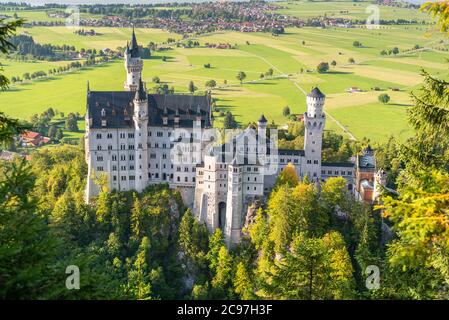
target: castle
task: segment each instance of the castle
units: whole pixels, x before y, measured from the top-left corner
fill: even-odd
[[[295,167],[298,177],[307,177],[317,184],[331,177],[344,177],[347,182],[348,190],[361,200],[371,202],[376,196],[376,182],[384,178],[377,174],[373,151],[369,147],[352,163],[322,163],[321,157],[322,141],[326,118],[324,111],[325,95],[316,87],[307,96],[307,109],[303,119],[305,126],[304,150],[287,150],[277,149],[277,133],[267,129],[267,119],[261,115],[256,130],[250,127],[230,137],[222,137],[212,126],[211,97],[207,94],[203,96],[167,94],[148,94],[142,79],[143,61],[140,56],[136,37],[134,31],[125,51],[125,67],[127,75],[123,91],[91,91],[88,84],[87,100],[85,146],[88,171],[86,194],[87,201],[99,193],[98,178],[106,174],[109,190],[142,192],[149,185],[168,183],[170,187],[179,190],[187,206],[193,209],[198,219],[206,224],[209,232],[221,227],[228,247],[240,241],[247,210],[255,201],[263,201],[274,186],[278,174],[291,162]]]

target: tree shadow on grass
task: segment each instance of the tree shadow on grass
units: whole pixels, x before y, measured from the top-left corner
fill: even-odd
[[[338,71],[328,71],[324,74],[328,73],[326,74],[341,75],[345,75],[354,74],[354,72],[350,72]]]
[[[388,106],[399,107],[410,107],[414,106],[412,104],[398,103],[391,103],[387,104]]]
[[[278,84],[273,82],[259,81],[255,81],[253,82],[249,82],[245,84],[260,85],[276,85]]]

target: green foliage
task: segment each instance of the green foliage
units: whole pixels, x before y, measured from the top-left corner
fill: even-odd
[[[20,19],[19,20],[11,21],[6,22],[6,19],[0,17],[0,52],[5,54],[15,47],[13,45],[10,41],[9,38],[14,35],[17,28],[23,25],[24,20]],[[0,89],[3,90],[7,89],[9,84],[9,80],[2,74],[0,74]],[[0,71],[4,70],[0,66]]]
[[[318,73],[324,73],[328,71],[329,69],[329,63],[325,62],[321,62],[317,67],[316,69]]]
[[[380,102],[384,104],[387,104],[390,100],[390,96],[387,94],[382,94],[378,96],[379,103]]]
[[[206,87],[209,88],[215,88],[217,84],[215,80],[208,80],[205,84]]]
[[[286,186],[290,188],[297,186],[299,183],[299,179],[297,175],[295,166],[291,163],[289,163],[280,173],[276,180],[275,189],[280,187],[282,186]]]
[[[305,299],[309,300],[320,299],[348,299],[353,297],[353,287],[352,268],[350,260],[342,239],[338,233],[334,233],[328,234],[323,238],[308,238],[301,234],[297,235],[292,242],[290,250],[285,253],[284,257],[275,263],[275,271],[273,275],[272,280],[267,286],[267,291],[270,297],[277,299]]]
[[[34,180],[30,167],[23,161],[2,166],[0,177],[0,272],[0,298],[5,299],[36,299],[45,297],[43,288],[52,284],[53,271],[50,263],[56,259],[56,252],[58,241],[53,235],[43,216],[37,212],[37,199],[31,196]]]
[[[223,123],[223,127],[226,129],[235,129],[238,127],[238,123],[236,121],[234,117],[230,111],[228,111],[225,116],[224,122]]]
[[[238,72],[238,73],[236,77],[240,82],[241,84],[243,81],[246,77],[246,73],[242,71]]]
[[[195,86],[193,81],[190,81],[188,86],[188,90],[192,95],[197,89],[197,87]]]

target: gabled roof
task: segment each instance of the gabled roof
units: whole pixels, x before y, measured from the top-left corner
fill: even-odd
[[[179,124],[180,127],[192,127],[197,118],[198,108],[202,118],[202,126],[207,127],[211,127],[210,115],[211,113],[209,99],[205,96],[200,96],[173,94],[169,95],[157,94],[147,94],[149,123],[150,126],[163,126],[163,115],[168,118],[167,126],[174,126],[174,115],[178,114],[180,119]],[[92,121],[90,128],[95,129],[102,128],[102,120],[106,120],[106,128],[133,128],[133,123],[132,118],[134,111],[134,100],[136,93],[129,91],[91,91],[88,97],[88,114]],[[101,110],[105,109],[106,117],[101,118]]]

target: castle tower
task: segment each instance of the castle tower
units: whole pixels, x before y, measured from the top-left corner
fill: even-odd
[[[325,124],[325,115],[323,109],[325,101],[325,96],[316,86],[307,96],[307,111],[304,115],[305,135],[304,141],[305,159],[302,165],[302,172],[303,176],[308,176],[311,181],[316,181],[321,179],[321,168],[322,144],[323,132]]]
[[[135,95],[134,102],[134,113],[133,118],[135,129],[135,187],[136,191],[140,192],[144,190],[148,184],[148,148],[147,144],[148,134],[148,96],[144,84],[140,79],[139,88]]]
[[[127,74],[127,78],[124,87],[126,91],[137,91],[139,87],[139,82],[141,81],[143,65],[143,61],[140,57],[139,49],[134,29],[133,30],[131,44],[127,44],[127,47],[125,51],[125,67]]]
[[[262,138],[266,138],[267,126],[267,120],[263,114],[262,114],[259,120],[258,121],[258,134],[259,138],[264,137]]]
[[[228,167],[228,189],[227,196],[226,219],[226,225],[224,234],[225,238],[225,242],[228,248],[235,244],[239,243],[241,239],[242,225],[243,197],[242,186],[243,170],[242,166],[239,166],[235,157],[232,162]]]
[[[385,187],[387,183],[387,175],[385,171],[381,169],[375,173],[374,178],[374,187],[373,198],[373,202],[379,201]]]

